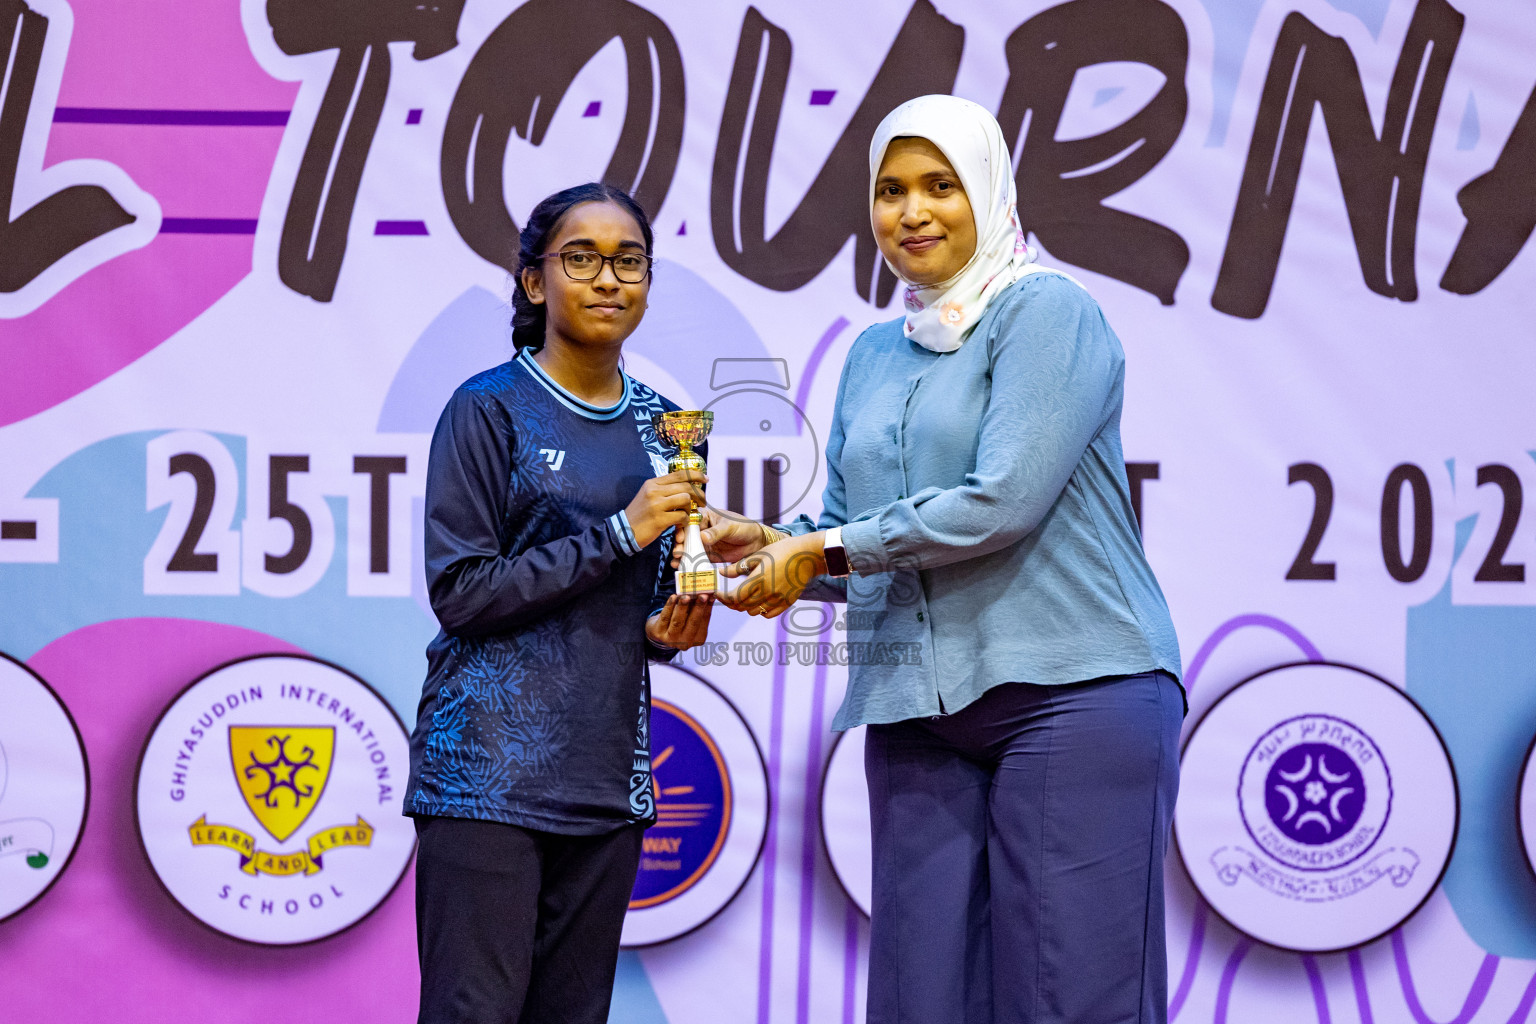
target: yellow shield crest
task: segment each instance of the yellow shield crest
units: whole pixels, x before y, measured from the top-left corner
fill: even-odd
[[[262,827],[280,843],[295,833],[309,816],[321,798],[331,770],[335,745],[335,727],[231,725],[229,729],[230,752],[236,780],[244,800]]]

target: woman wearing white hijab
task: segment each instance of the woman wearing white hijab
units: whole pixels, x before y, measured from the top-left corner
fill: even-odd
[[[950,96],[924,96],[900,106],[880,124],[870,149],[872,228],[889,267],[907,283],[905,317],[866,329],[847,356],[827,448],[829,478],[821,517],[772,528],[713,517],[704,539],[721,558],[741,559],[728,575],[752,574],[726,603],[774,616],[802,596],[848,601],[847,639],[872,642],[851,662],[849,686],[834,729],[865,725],[873,835],[873,900],[868,1016],[870,1023],[1157,1022],[1167,1017],[1162,868],[1177,786],[1177,742],[1183,711],[1178,643],[1134,521],[1119,434],[1125,358],[1097,303],[1071,277],[1039,267],[1018,226],[1011,159],[996,120],[978,105]]]

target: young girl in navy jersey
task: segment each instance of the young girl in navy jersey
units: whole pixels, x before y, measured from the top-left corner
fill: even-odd
[[[651,279],[652,232],[645,214],[627,193],[596,182],[555,193],[537,205],[522,233],[514,306],[515,358],[460,385],[441,416],[430,450],[425,519],[426,571],[431,602],[442,628],[427,650],[429,666],[411,746],[411,776],[404,810],[418,822],[417,910],[422,1022],[606,1022],[622,925],[640,856],[642,830],[655,819],[649,755],[649,658],[664,659],[705,639],[711,597],[669,595],[672,528],[685,524],[690,499],[703,506],[702,481],[669,472],[651,418],[677,406],[622,372],[620,349],[642,318]]]

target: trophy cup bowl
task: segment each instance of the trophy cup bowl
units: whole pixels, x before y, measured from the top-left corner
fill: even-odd
[[[676,410],[658,414],[652,421],[659,439],[678,448],[678,453],[668,459],[668,472],[686,470],[703,475],[706,467],[704,459],[694,451],[693,446],[703,441],[713,426],[713,412],[701,410]],[[697,506],[690,502],[689,515],[683,542],[683,551],[676,574],[676,590],[679,595],[714,593],[717,588],[717,575],[703,547],[699,532],[701,517]]]
[[[702,473],[705,468],[704,460],[693,451],[693,445],[702,442],[712,429],[713,412],[700,410],[675,410],[657,415],[653,420],[653,425],[659,437],[667,443],[679,449],[679,453],[668,460],[669,472],[687,469]]]

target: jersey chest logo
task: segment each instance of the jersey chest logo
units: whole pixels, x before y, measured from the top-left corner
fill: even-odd
[[[540,448],[539,453],[546,463],[554,471],[560,470],[566,456],[566,451],[562,449],[546,448]]]

